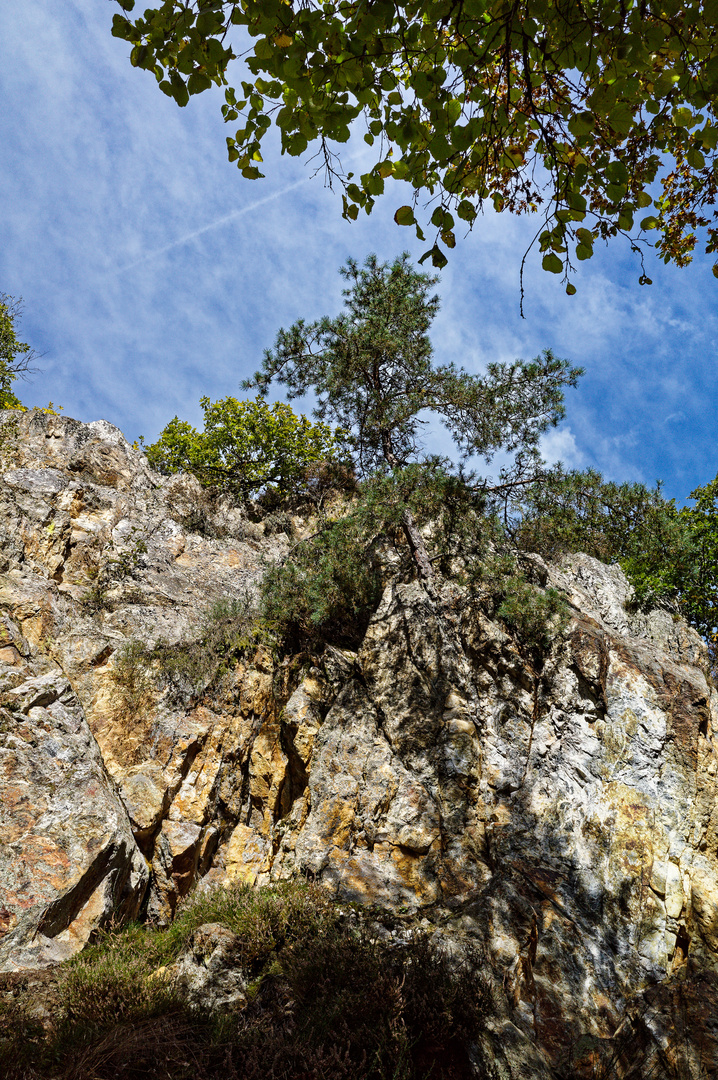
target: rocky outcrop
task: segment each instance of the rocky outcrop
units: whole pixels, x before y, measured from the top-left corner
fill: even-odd
[[[159,478],[110,424],[87,425],[34,413],[5,416],[0,603],[8,618],[0,658],[11,672],[4,714],[21,735],[1,733],[4,748],[66,740],[44,773],[30,755],[11,774],[26,777],[36,808],[27,820],[14,809],[18,843],[51,842],[70,855],[72,868],[37,874],[37,902],[28,906],[2,870],[0,963],[30,964],[55,954],[30,944],[45,938],[62,951],[82,942],[113,906],[131,910],[144,890],[144,859],[149,873],[143,911],[163,921],[194,884],[235,880],[257,883],[309,874],[341,898],[424,914],[437,941],[458,952],[468,940],[483,946],[497,989],[496,1017],[483,1036],[502,1076],[545,1075],[561,1069],[588,1076],[640,1045],[646,1061],[671,1058],[679,998],[708,1072],[718,1066],[709,1002],[717,999],[718,903],[717,701],[698,636],[668,612],[629,613],[630,588],[620,571],[579,555],[554,568],[534,559],[535,581],[560,589],[570,602],[570,623],[541,658],[503,628],[468,591],[447,581],[430,598],[419,583],[390,580],[358,652],[328,646],[321,656],[280,660],[260,643],[206,692],[184,688],[150,666],[119,678],[128,641],[178,643],[198,634],[198,617],[211,599],[251,597],[265,562],[288,552],[288,538],[223,502],[211,504],[190,478]],[[61,782],[73,788],[75,803],[62,802]],[[59,835],[55,808],[68,807]],[[294,518],[295,540],[310,523]]]
[[[158,917],[168,917],[198,871],[205,872],[220,833],[212,818],[219,761],[236,753],[243,715],[223,726],[221,715],[202,708],[172,709],[146,681],[129,693],[117,681],[117,658],[128,641],[177,641],[193,634],[199,615],[213,599],[240,597],[261,572],[262,559],[287,549],[283,534],[263,540],[263,531],[229,504],[210,504],[192,477],[165,481],[148,470],[143,454],[132,448],[117,429],[103,421],[86,426],[66,417],[1,412],[2,485],[0,495],[0,654],[2,797],[0,801],[0,969],[52,962],[74,951],[112,916],[137,914],[142,904]],[[199,517],[218,540],[188,532],[180,522]]]
[[[580,604],[566,637],[540,669],[459,591],[445,587],[438,605],[416,583],[389,587],[346,681],[318,733],[308,784],[310,810],[302,827],[284,834],[276,864],[313,873],[346,898],[442,910],[440,924],[482,942],[511,1002],[510,1019],[536,1040],[554,1064],[583,1033],[609,1039],[619,1026],[627,1000],[639,989],[656,984],[690,960],[712,968],[718,959],[716,758],[712,734],[718,721],[715,696],[698,665],[702,648],[695,635],[663,613],[641,620],[637,638],[621,603],[628,590],[621,573],[577,556],[551,578]]]
[[[66,958],[87,942],[93,931],[119,917],[137,918],[146,889],[149,872],[132,834],[125,810],[110,779],[72,687],[57,666],[30,655],[29,645],[6,615],[0,619],[3,647],[0,653],[0,791],[0,971],[40,966]]]
[[[245,1005],[247,1001],[247,986],[238,956],[237,937],[232,931],[218,923],[204,923],[194,931],[185,950],[174,964],[158,969],[154,977],[172,984],[193,1009],[218,1011]]]

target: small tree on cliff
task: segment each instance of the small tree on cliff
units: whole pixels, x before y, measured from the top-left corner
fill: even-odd
[[[270,407],[263,399],[242,401],[229,397],[213,402],[204,396],[200,401],[204,416],[204,430],[198,431],[187,422],[176,417],[163,429],[155,443],[146,447],[147,460],[152,467],[168,475],[181,471],[194,474],[204,486],[213,486],[246,498],[272,485],[282,497],[303,486],[308,468],[319,463],[340,464],[339,446],[336,435],[327,424],[313,424],[303,416],[297,416],[286,403],[276,403]]]
[[[22,377],[31,371],[33,362],[37,359],[37,355],[29,344],[19,341],[16,334],[16,323],[22,312],[22,300],[0,293],[0,409],[22,408],[20,401],[12,389],[12,384],[18,377]]]
[[[498,450],[518,452],[519,472],[537,460],[539,436],[563,417],[563,387],[575,385],[581,371],[547,351],[531,362],[491,363],[483,376],[473,375],[452,363],[434,366],[428,330],[439,308],[439,297],[430,293],[437,279],[412,268],[406,253],[389,264],[380,264],[372,254],[361,267],[352,259],[339,271],[347,282],[344,311],[334,318],[326,317],[310,324],[301,319],[288,330],[280,330],[273,350],[266,351],[261,371],[243,385],[265,393],[274,380],[286,386],[291,399],[313,391],[317,398],[316,418],[337,424],[345,432],[360,475],[395,472],[415,463],[421,454],[421,435],[426,413],[437,415],[451,434],[463,457],[477,455],[489,461]],[[408,504],[402,511],[401,524],[423,580],[432,578],[431,563]]]

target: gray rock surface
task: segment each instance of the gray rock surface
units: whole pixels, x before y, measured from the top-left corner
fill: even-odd
[[[197,928],[192,935],[187,947],[176,962],[158,972],[157,976],[170,980],[184,999],[192,1008],[211,1012],[234,1008],[246,1004],[247,983],[238,960],[238,937],[231,931],[218,923],[206,923]]]

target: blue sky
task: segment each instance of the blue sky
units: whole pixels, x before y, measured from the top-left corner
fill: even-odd
[[[127,45],[109,34],[115,5],[105,0],[26,0],[0,5],[0,291],[23,297],[25,309],[19,335],[43,355],[38,373],[18,388],[26,404],[58,403],[78,420],[109,419],[133,439],[141,434],[151,440],[173,415],[200,422],[199,397],[241,396],[239,381],[253,372],[281,326],[339,311],[341,284],[337,269],[350,255],[361,261],[371,251],[388,260],[407,248],[417,258],[425,247],[391,220],[395,209],[408,199],[401,183],[355,224],[342,221],[340,195],[325,188],[309,164],[270,152],[265,158],[267,179],[251,182],[227,162],[220,95],[202,94],[182,110],[158,91],[153,75],[130,68]],[[491,213],[455,249],[437,287],[443,303],[432,334],[437,357],[479,372],[487,361],[533,357],[548,347],[587,370],[578,390],[568,392],[566,421],[545,440],[546,455],[577,467],[595,466],[611,479],[665,480],[665,492],[680,499],[718,472],[717,282],[705,255],[685,270],[666,267],[649,253],[647,269],[654,286],[638,286],[639,265],[620,241],[600,251],[576,274],[577,296],[567,298],[559,281],[529,256],[524,320],[519,315],[519,265],[536,223]],[[360,141],[346,156],[367,150]]]

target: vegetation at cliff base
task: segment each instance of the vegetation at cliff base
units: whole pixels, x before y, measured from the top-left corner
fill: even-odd
[[[114,1080],[119,1075],[139,1080],[160,1074],[168,1080],[265,1080],[272,1077],[314,1077],[318,1080],[462,1080],[477,1076],[471,1048],[493,1003],[481,953],[467,943],[465,960],[451,959],[412,921],[379,916],[387,926],[372,926],[372,915],[331,901],[323,889],[287,882],[260,889],[238,884],[203,894],[186,903],[171,926],[163,930],[136,924],[101,935],[97,942],[44,978],[41,992],[33,991],[33,973],[0,978],[0,1067],[4,1080]],[[190,1002],[173,965],[193,952],[194,936],[201,926],[214,933],[219,926],[230,932],[223,972],[242,972],[246,1001],[212,1009]],[[36,1009],[43,1000],[51,1009],[40,1023]],[[221,984],[222,968],[214,972],[214,993]]]
[[[705,0],[573,3],[421,0],[367,6],[343,0],[289,4],[252,0],[165,0],[132,18],[135,0],[116,0],[123,12],[114,16],[112,32],[132,45],[131,64],[155,73],[160,89],[180,105],[214,85],[224,87],[226,123],[239,125],[227,139],[228,154],[248,180],[261,177],[263,142],[274,124],[280,131],[283,152],[297,157],[309,149],[319,154],[327,176],[343,186],[343,215],[350,220],[371,209],[393,179],[409,184],[409,195],[396,193],[396,222],[434,239],[425,256],[442,267],[461,230],[469,230],[484,207],[539,215],[537,234],[543,269],[561,276],[574,293],[570,275],[578,262],[592,257],[595,241],[625,235],[638,253],[653,239],[664,261],[689,262],[701,228],[706,227],[706,251],[716,251],[715,221],[718,71],[715,49],[718,8]],[[374,152],[374,163],[359,176],[343,171],[338,154],[342,145],[361,136]],[[230,85],[240,40],[244,68]]]

